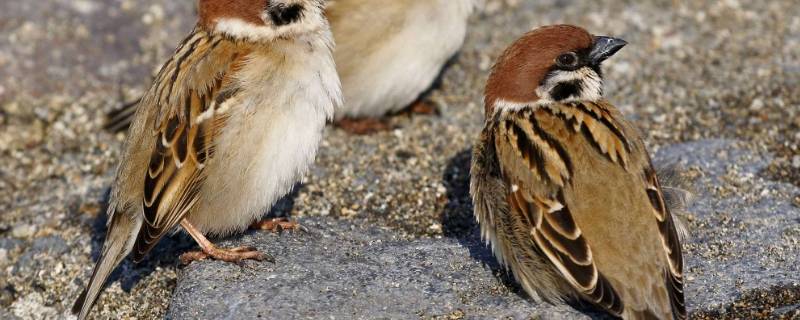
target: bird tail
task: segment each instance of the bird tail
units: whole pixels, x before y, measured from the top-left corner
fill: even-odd
[[[98,298],[108,277],[119,263],[124,259],[131,250],[134,242],[134,237],[138,232],[140,224],[130,220],[128,218],[118,214],[112,216],[112,219],[127,220],[125,221],[115,221],[109,224],[108,234],[102,252],[94,269],[88,285],[79,297],[73,306],[72,313],[78,315],[78,319],[85,319],[94,304]]]
[[[627,310],[625,314],[624,314],[622,318],[632,320],[668,320],[672,318],[659,317],[651,310],[643,310],[639,311]]]
[[[114,133],[127,131],[131,124],[138,108],[140,99],[133,102],[124,104],[124,105],[107,113],[104,125],[104,130]]]
[[[673,215],[676,230],[681,243],[689,240],[690,236],[686,221],[684,221],[685,217],[691,215],[690,206],[693,204],[696,192],[693,189],[691,180],[683,175],[687,171],[679,165],[674,164],[666,166],[657,169],[657,175],[661,185],[665,204],[668,210]]]

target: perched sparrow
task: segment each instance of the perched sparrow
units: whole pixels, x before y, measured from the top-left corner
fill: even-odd
[[[614,315],[627,319],[682,319],[686,317],[683,289],[683,263],[680,243],[672,216],[665,203],[659,182],[641,138],[631,123],[627,122],[615,107],[602,98],[601,62],[614,54],[626,44],[624,40],[592,35],[577,26],[559,25],[536,29],[515,42],[499,59],[488,81],[485,94],[486,125],[474,149],[471,176],[471,194],[483,238],[491,243],[494,253],[502,264],[509,267],[526,292],[553,301],[578,298],[588,301]]]
[[[109,222],[106,240],[88,286],[76,302],[72,311],[85,318],[108,276],[118,263],[133,250],[133,260],[140,261],[163,236],[180,225],[197,241],[205,255],[225,261],[239,261],[243,259],[261,259],[266,256],[251,248],[224,249],[215,247],[203,234],[224,235],[243,230],[292,187],[307,170],[315,156],[325,123],[333,117],[334,110],[341,102],[340,85],[332,56],[332,36],[323,13],[323,0],[199,0],[199,21],[194,31],[180,44],[172,58],[165,63],[150,89],[143,98],[133,121],[121,164],[118,169],[108,209]]]
[[[385,125],[373,118],[398,111],[408,106],[430,87],[444,65],[462,46],[466,34],[467,20],[479,0],[332,0],[326,10],[336,42],[334,56],[344,91],[345,103],[336,113],[336,118],[344,128],[356,133],[366,133]],[[109,114],[108,128],[115,131],[123,130],[127,127],[137,105],[131,104]],[[346,118],[364,118],[360,121],[343,120]]]

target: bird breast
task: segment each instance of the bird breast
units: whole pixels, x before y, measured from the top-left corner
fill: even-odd
[[[205,233],[223,235],[241,231],[265,213],[299,181],[313,163],[326,122],[332,117],[334,108],[340,104],[341,94],[332,58],[322,52],[316,55],[304,45],[298,52],[287,52],[295,55],[289,60],[274,51],[251,56],[247,66],[243,67],[248,72],[238,77],[242,90],[226,102],[227,119],[216,141],[214,155],[208,163],[208,175],[200,194],[200,200],[188,218],[199,229]]]

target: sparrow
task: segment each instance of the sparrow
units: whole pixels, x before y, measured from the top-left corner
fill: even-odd
[[[87,287],[72,308],[80,320],[86,317],[112,270],[131,252],[134,262],[141,261],[163,236],[176,229],[178,225],[196,240],[202,250],[201,256],[233,262],[249,259],[259,260],[268,257],[253,248],[244,247],[229,249],[216,247],[204,235],[228,235],[243,230],[285,194],[306,173],[314,159],[325,126],[342,100],[339,80],[332,56],[333,38],[323,12],[324,0],[198,0],[199,21],[194,29],[177,48],[173,56],[163,66],[141,101],[134,117],[112,189],[108,209],[108,229],[104,245]]]
[[[344,91],[345,103],[335,114],[338,126],[352,133],[359,134],[388,129],[388,125],[379,119],[384,115],[399,112],[418,100],[421,95],[432,86],[446,63],[461,49],[466,36],[468,19],[478,4],[478,0],[335,0],[328,6],[326,14],[330,20],[337,46],[334,55]]]
[[[587,301],[612,315],[626,319],[686,319],[683,285],[683,261],[680,241],[672,215],[665,203],[661,186],[639,133],[612,104],[603,98],[603,79],[600,64],[627,44],[623,39],[592,35],[582,28],[569,25],[557,25],[538,28],[522,36],[501,55],[492,70],[485,89],[485,126],[474,146],[470,188],[476,218],[480,225],[482,238],[489,243],[499,262],[509,269],[527,294],[552,302],[571,300]]]
[[[447,61],[459,51],[465,40],[467,28],[467,19],[480,4],[479,0],[334,0],[329,2],[325,10],[336,42],[334,57],[343,88],[345,104],[335,112],[338,126],[352,133],[361,134],[387,129],[387,125],[378,119],[384,115],[400,111],[415,102],[434,82]],[[126,130],[137,104],[132,103],[108,114],[107,129],[114,131]]]

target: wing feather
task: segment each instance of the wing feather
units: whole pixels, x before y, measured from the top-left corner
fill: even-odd
[[[213,152],[215,134],[224,123],[225,114],[208,109],[216,102],[232,98],[237,91],[232,82],[225,79],[230,76],[239,56],[234,54],[235,50],[220,45],[223,39],[196,30],[176,51],[174,56],[159,73],[154,86],[143,99],[143,107],[154,108],[153,141],[148,166],[144,176],[142,207],[145,219],[134,245],[134,261],[140,261],[164,235],[171,231],[193,208],[206,177],[205,164]],[[213,68],[208,64],[216,64]]]
[[[621,315],[623,311],[623,303],[609,281],[599,272],[593,259],[592,250],[575,221],[561,191],[572,176],[572,160],[563,155],[567,153],[559,141],[534,122],[534,115],[519,115],[518,119],[503,121],[498,128],[499,135],[504,137],[497,139],[499,154],[502,159],[500,166],[504,182],[511,187],[508,201],[510,213],[523,217],[535,250],[542,253],[568,283],[590,301],[616,315]],[[601,128],[586,129],[594,123],[601,124],[588,116],[578,119],[578,124],[588,131],[600,132]],[[515,168],[527,168],[528,174],[518,172],[513,174]],[[602,150],[607,154],[617,153]],[[502,145],[514,146],[509,148]]]
[[[497,220],[494,215],[507,214],[517,219],[505,234],[515,234],[516,230],[526,230],[530,240],[508,237],[516,245],[530,246],[529,251],[540,253],[567,283],[588,300],[617,316],[622,316],[626,308],[620,294],[596,265],[592,250],[575,218],[565,195],[573,185],[573,161],[565,148],[563,135],[583,137],[599,155],[635,176],[645,166],[641,155],[648,156],[631,126],[614,119],[622,117],[616,109],[602,101],[595,103],[589,102],[525,109],[504,116],[485,128],[492,134],[482,134],[481,145],[475,149],[482,149],[481,158],[473,161],[473,169],[482,169],[473,174],[473,184],[477,175],[500,178],[506,188],[485,188],[473,192],[476,209],[484,238],[496,241],[497,235],[485,225],[487,220]],[[646,193],[652,206],[669,266],[664,266],[664,279],[673,312],[679,320],[685,318],[682,275],[683,264],[680,245],[673,221],[654,172],[649,168],[642,176],[647,187]],[[493,199],[479,195],[506,191],[505,206],[488,203]],[[514,254],[504,253],[506,261],[515,259]],[[492,173],[490,165],[497,165],[499,173]],[[493,205],[507,212],[492,212]],[[484,184],[492,179],[476,179]],[[484,164],[484,168],[475,165]]]
[[[674,218],[666,205],[656,173],[651,164],[644,171],[643,178],[646,182],[646,191],[653,207],[653,213],[658,223],[659,236],[662,242],[669,266],[665,272],[666,287],[669,293],[670,302],[674,315],[679,319],[683,319],[687,318],[683,285],[683,259],[680,239],[674,222]]]

